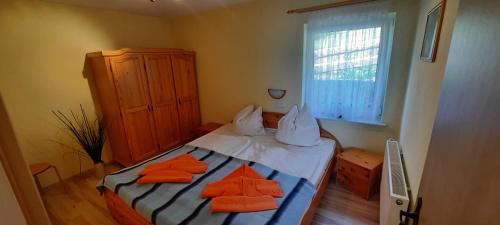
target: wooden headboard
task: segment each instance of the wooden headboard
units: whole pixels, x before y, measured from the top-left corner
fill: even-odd
[[[278,127],[278,123],[279,121],[284,115],[283,113],[273,112],[263,112],[262,114],[264,127],[268,128],[272,128],[276,129]],[[326,138],[334,140],[336,142],[335,149],[335,156],[343,151],[342,148],[341,144],[339,141],[334,135],[327,131],[322,128],[320,128],[320,136]]]

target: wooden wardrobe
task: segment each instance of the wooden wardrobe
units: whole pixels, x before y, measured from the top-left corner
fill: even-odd
[[[200,115],[195,63],[195,52],[178,49],[123,49],[114,51],[104,51],[86,54],[93,72],[94,81],[102,113],[107,126],[107,133],[111,146],[114,160],[126,166],[134,164],[189,141],[193,138],[193,132],[200,124]]]

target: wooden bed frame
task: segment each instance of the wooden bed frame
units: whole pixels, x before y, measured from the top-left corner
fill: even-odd
[[[321,137],[331,139],[336,142],[334,155],[330,161],[324,174],[317,188],[317,191],[308,209],[302,218],[300,225],[307,225],[311,224],[313,218],[330,181],[331,175],[335,167],[337,155],[343,151],[340,143],[334,135],[321,128],[320,133]],[[152,225],[151,223],[120,199],[113,191],[106,189],[104,194],[109,211],[115,220],[121,225]],[[285,114],[273,112],[263,112],[263,123],[266,128],[277,128],[278,120]]]

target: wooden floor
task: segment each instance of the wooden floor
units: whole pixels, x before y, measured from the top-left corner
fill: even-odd
[[[54,225],[118,225],[113,219],[108,212],[104,200],[99,194],[95,187],[98,181],[93,175],[88,173],[81,176],[71,178],[65,182],[67,192],[62,185],[54,185],[44,189],[43,198],[51,219]],[[378,224],[379,201],[377,196],[368,201],[356,196],[335,184],[333,178],[321,203],[313,223],[315,225],[374,225]],[[116,165],[107,166],[107,171],[111,172],[118,169]]]
[[[374,196],[368,201],[353,194],[344,188],[337,185],[333,176],[331,181],[316,213],[313,223],[313,225],[379,225],[379,198],[378,194]]]

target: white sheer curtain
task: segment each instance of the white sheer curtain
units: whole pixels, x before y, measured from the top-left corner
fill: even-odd
[[[386,2],[339,8],[312,14],[308,21],[306,30],[304,72],[304,99],[311,109],[312,113],[318,118],[331,119],[338,119],[357,122],[370,123],[383,123],[383,109],[387,83],[395,15],[389,11]]]

